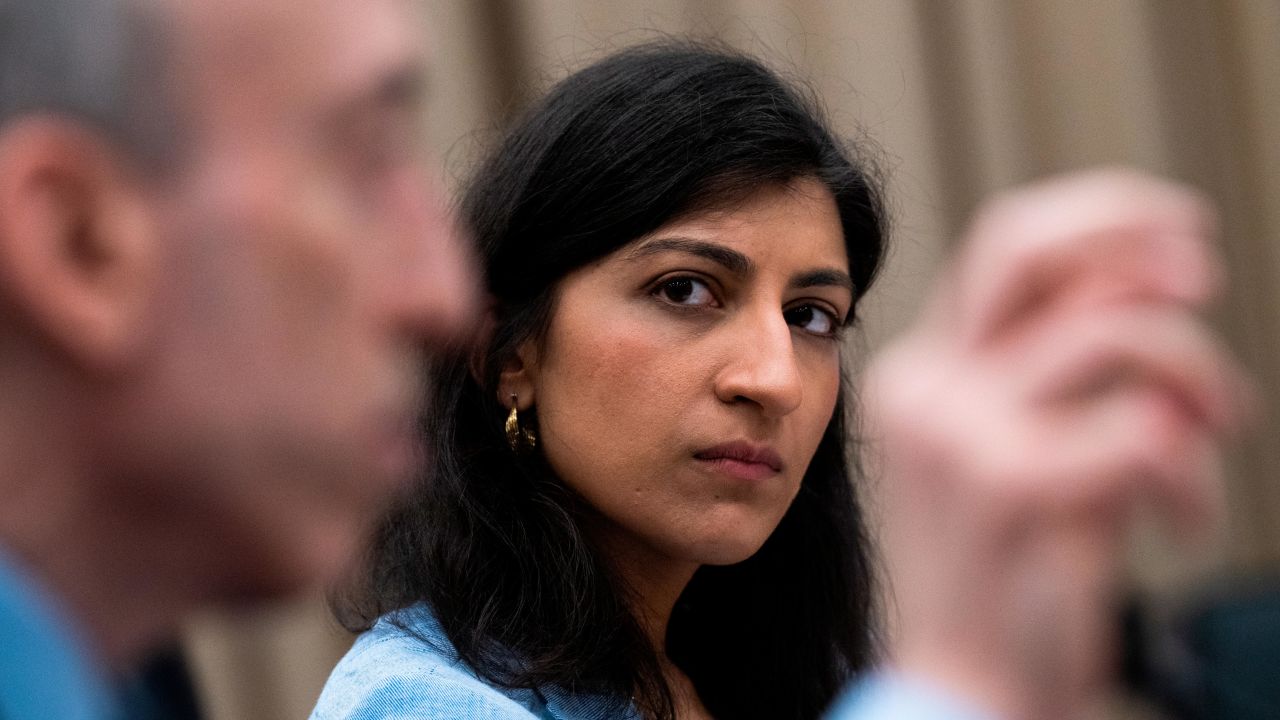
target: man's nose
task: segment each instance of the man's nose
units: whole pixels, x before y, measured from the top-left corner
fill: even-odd
[[[409,267],[397,269],[405,277],[402,322],[430,348],[466,343],[479,326],[480,273],[472,243],[449,210],[442,190],[437,183],[429,182],[424,186],[419,186],[415,212],[410,213],[405,231],[412,248]]]

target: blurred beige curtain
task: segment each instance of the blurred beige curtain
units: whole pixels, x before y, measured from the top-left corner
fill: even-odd
[[[811,82],[825,98],[837,127],[856,138],[867,137],[886,161],[895,211],[895,247],[891,264],[872,300],[865,347],[873,347],[909,319],[941,258],[979,198],[1014,183],[1062,170],[1104,163],[1128,163],[1180,178],[1202,188],[1223,210],[1223,247],[1233,278],[1217,318],[1221,331],[1261,380],[1268,417],[1230,460],[1231,517],[1226,546],[1205,563],[1213,569],[1275,567],[1280,554],[1280,486],[1269,472],[1280,464],[1280,428],[1272,415],[1280,404],[1280,266],[1280,0],[792,0],[431,0],[427,5],[436,68],[432,140],[456,181],[496,127],[555,79],[600,53],[665,33],[721,38]],[[328,671],[350,641],[328,617],[318,596],[246,617],[206,617],[192,623],[188,645],[214,720],[305,718]],[[1189,572],[1157,544],[1140,543],[1134,571],[1154,583],[1178,584]]]

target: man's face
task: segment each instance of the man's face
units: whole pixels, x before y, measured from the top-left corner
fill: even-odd
[[[254,594],[333,575],[381,502],[407,479],[420,455],[414,433],[423,351],[452,339],[470,323],[474,292],[469,255],[456,234],[420,148],[419,97],[423,61],[420,23],[403,0],[222,0],[216,3],[170,3],[175,21],[173,92],[186,136],[184,154],[173,178],[153,189],[155,227],[166,248],[152,349],[154,382],[132,412],[140,430],[122,440],[123,452],[147,460],[158,491],[209,520],[211,551],[238,554],[240,592]]]

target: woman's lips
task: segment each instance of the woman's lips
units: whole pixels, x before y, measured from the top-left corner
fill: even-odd
[[[763,480],[782,472],[783,464],[780,455],[770,447],[741,441],[719,444],[696,452],[693,457],[710,468],[733,477],[745,480]]]

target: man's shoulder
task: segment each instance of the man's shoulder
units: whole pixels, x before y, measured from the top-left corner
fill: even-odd
[[[92,719],[115,717],[116,708],[102,669],[98,667],[70,613],[27,571],[9,557],[0,545],[0,716],[10,720],[51,717]]]

